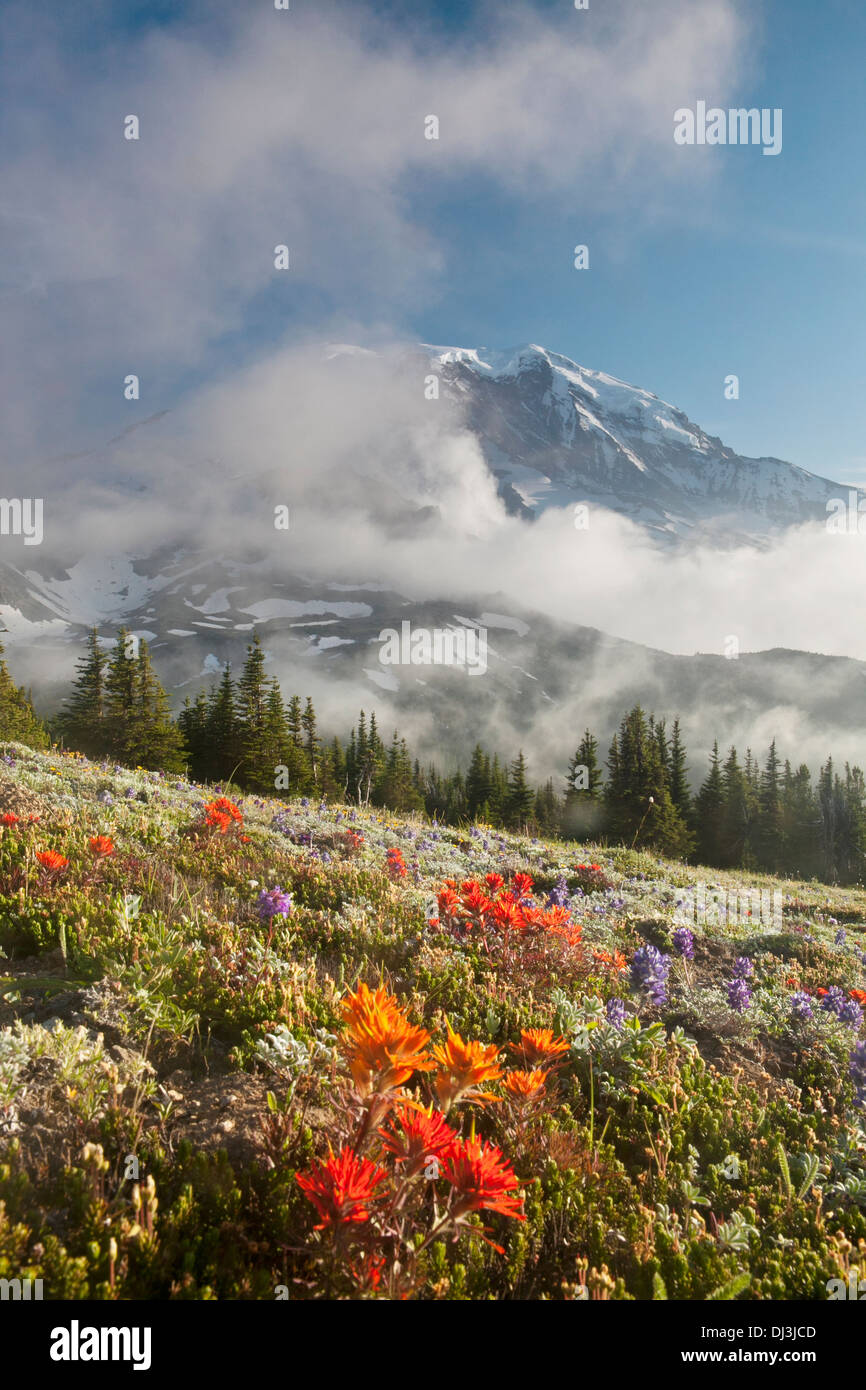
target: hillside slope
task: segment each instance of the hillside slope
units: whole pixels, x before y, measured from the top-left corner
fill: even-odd
[[[44,1278],[46,1298],[694,1298],[827,1299],[833,1279],[866,1273],[866,1059],[860,1003],[866,1002],[866,892],[704,871],[626,851],[539,841],[474,826],[458,831],[360,808],[228,796],[183,780],[4,745],[0,768],[0,1168],[0,1272]]]

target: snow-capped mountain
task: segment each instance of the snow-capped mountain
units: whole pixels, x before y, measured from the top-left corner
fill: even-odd
[[[534,344],[506,352],[460,348],[428,348],[431,370],[440,375],[446,394],[462,403],[466,426],[476,435],[509,507],[529,517],[550,506],[567,506],[582,500],[615,511],[670,539],[711,536],[719,543],[748,540],[758,543],[781,528],[809,520],[826,520],[828,499],[846,496],[846,487],[778,459],[742,457],[657,396]]]
[[[675,656],[598,632],[585,605],[574,622],[557,621],[520,603],[520,585],[506,592],[484,578],[501,529],[518,549],[545,510],[583,503],[621,514],[666,548],[702,542],[709,554],[736,544],[767,546],[781,529],[809,520],[824,523],[828,498],[845,496],[849,489],[777,459],[742,458],[656,396],[532,345],[510,352],[423,346],[394,360],[347,346],[329,346],[315,366],[322,389],[299,426],[278,392],[253,399],[273,412],[262,455],[247,432],[203,438],[160,412],[81,458],[107,496],[120,498],[119,519],[152,518],[135,541],[117,542],[112,524],[81,527],[86,544],[22,549],[17,563],[0,562],[0,617],[15,679],[33,684],[38,705],[49,710],[62,698],[87,629],[95,624],[107,644],[122,625],[150,643],[159,672],[177,705],[231,663],[237,672],[254,631],[260,633],[269,668],[288,692],[333,692],[330,708],[344,720],[360,705],[389,709],[429,751],[503,737],[543,750],[591,722],[604,736],[623,709],[638,698],[712,737],[742,741],[746,727],[769,739],[780,722],[799,742],[857,752],[866,664],[841,658],[775,650],[728,661],[720,656]],[[429,630],[483,627],[489,636],[488,667],[483,681],[449,668],[382,664],[381,633],[404,622]],[[414,403],[433,377],[448,410],[398,415],[338,449],[329,428],[346,409],[345,372],[368,372],[373,364],[386,397],[407,385]],[[451,537],[452,517],[469,513],[470,531],[457,541],[479,558],[476,584],[460,587],[421,559],[429,535]],[[460,492],[466,454],[437,450],[436,429],[472,439],[473,493]],[[204,478],[185,506],[164,499],[166,479]],[[273,502],[300,504],[285,540],[273,528]],[[580,572],[565,563],[550,577],[572,594]],[[479,494],[487,507],[483,538],[472,531],[472,505]],[[315,436],[316,464],[293,474],[292,447],[301,460]],[[353,560],[353,529],[372,537]],[[174,508],[172,536],[154,526]],[[366,391],[349,395],[360,422]],[[714,632],[705,649],[719,652],[725,629]],[[286,418],[287,452],[273,424]],[[293,538],[312,536],[305,552]]]

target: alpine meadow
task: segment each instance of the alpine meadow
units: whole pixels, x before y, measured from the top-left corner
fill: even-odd
[[[288,1339],[357,1364],[357,1341],[315,1321],[314,1307],[359,1304],[585,1304],[567,1317],[629,1372],[709,1362],[828,1368],[856,1351],[856,1318],[818,1305],[866,1301],[866,641],[859,611],[866,575],[861,202],[865,12],[833,0],[819,14],[804,0],[434,0],[263,0],[40,7],[9,0],[0,15],[3,358],[0,391],[0,1296],[12,1335],[50,1377],[78,1362],[246,1378],[284,1369]]]

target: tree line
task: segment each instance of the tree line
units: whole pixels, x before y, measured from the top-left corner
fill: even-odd
[[[678,719],[671,725],[636,706],[624,716],[610,744],[603,770],[597,740],[587,728],[568,763],[563,786],[531,783],[522,749],[509,761],[477,744],[466,767],[447,772],[414,757],[397,730],[387,742],[380,734],[375,713],[361,712],[347,739],[322,737],[312,699],[293,695],[285,701],[278,680],[267,675],[260,640],[255,634],[237,679],[228,665],[219,680],[186,701],[175,719],[146,645],[122,629],[109,653],[92,630],[69,695],[56,719],[44,722],[35,715],[30,695],[13,684],[0,648],[0,737],[46,748],[55,738],[93,758],[109,758],[126,765],[186,773],[195,781],[232,784],[267,795],[308,795],[407,812],[418,810],[452,825],[475,822],[543,834],[652,848],[666,855],[717,867],[753,869],[847,883],[861,881],[866,863],[866,786],[861,769],[845,763],[841,771],[829,757],[814,782],[808,766],[780,760],[774,740],[761,763],[748,748],[743,759],[732,745],[724,755],[714,743],[704,780],[692,791],[687,754]]]

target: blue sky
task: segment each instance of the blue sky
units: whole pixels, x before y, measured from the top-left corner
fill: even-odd
[[[866,8],[855,0],[766,0],[743,7],[734,0],[706,0],[727,35],[731,14],[743,24],[716,67],[711,36],[682,87],[675,63],[649,109],[671,138],[659,179],[635,142],[633,174],[614,167],[623,135],[615,88],[576,124],[570,110],[543,112],[557,148],[576,151],[574,172],[509,175],[507,145],[497,149],[495,121],[487,111],[485,133],[494,163],[488,170],[483,150],[452,161],[447,103],[439,145],[395,167],[377,186],[369,210],[331,196],[328,169],[285,184],[288,210],[316,183],[320,223],[299,231],[300,267],[290,286],[267,281],[237,292],[230,315],[203,313],[194,345],[158,356],[150,367],[151,408],[175,404],[186,390],[298,334],[344,326],[358,337],[386,332],[443,344],[507,347],[530,340],[656,392],[745,454],[774,454],[844,481],[866,482],[864,279],[866,260],[862,62],[866,47]],[[139,3],[119,8],[94,0],[64,17],[59,65],[67,85],[60,118],[81,120],[89,82],[115,79],[115,101],[125,102],[123,75],[166,39],[196,48],[203,72],[211,58],[230,70],[238,38],[237,10],[228,19],[205,4]],[[304,25],[311,14],[336,33],[351,32],[370,55],[387,51],[398,86],[402,44],[423,77],[426,55],[442,67],[495,49],[515,15],[509,6],[445,0],[419,10],[416,0],[389,0],[368,13],[358,2],[311,5],[293,0],[290,14],[274,16],[264,3],[243,7],[252,25]],[[672,111],[697,96],[714,105],[783,108],[783,153],[772,159],[753,147],[675,148]],[[589,12],[576,12],[567,0],[541,0],[526,7],[528,29],[546,25],[577,64],[581,48],[653,23],[645,0],[592,0]],[[233,294],[240,240],[225,233],[224,297]],[[388,87],[384,87],[381,134],[344,131],[346,143],[388,139]],[[68,329],[77,312],[74,286],[55,297],[57,310]],[[80,422],[101,418],[88,388],[77,403]],[[591,270],[573,270],[572,247],[590,245]],[[127,343],[114,325],[118,360],[134,357],[135,331]],[[740,400],[726,401],[722,385],[729,372],[740,377]],[[664,23],[696,11],[692,2],[669,3]],[[307,242],[311,264],[324,246],[323,263],[305,281],[302,256]],[[511,114],[502,138],[519,141],[519,121]],[[108,325],[111,311],[93,311],[93,292],[86,317]],[[34,18],[20,20],[24,41],[39,32]],[[184,229],[183,186],[178,192],[177,237]],[[209,256],[220,230],[209,208]],[[331,55],[323,42],[320,59],[326,75]],[[392,286],[376,257],[393,265]]]

